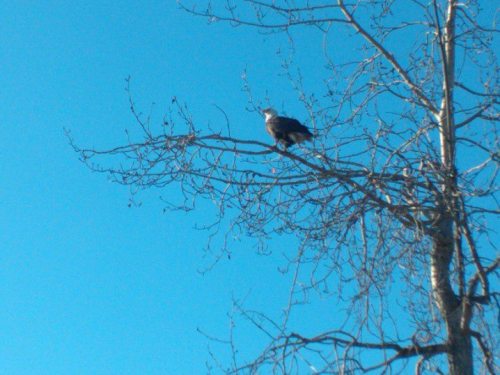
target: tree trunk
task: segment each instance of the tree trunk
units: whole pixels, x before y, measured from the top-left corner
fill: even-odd
[[[438,220],[436,227],[438,232],[435,236],[431,256],[431,280],[435,298],[440,312],[445,322],[448,339],[449,348],[447,353],[449,368],[449,373],[453,375],[468,375],[473,374],[472,351],[472,346],[470,333],[466,330],[462,329],[462,313],[461,302],[454,292],[451,286],[449,271],[454,252],[453,229],[453,220],[447,215]]]
[[[463,310],[460,306],[464,303],[463,295],[457,296],[451,287],[450,268],[453,257],[459,249],[457,245],[460,240],[456,226],[459,221],[456,200],[457,182],[455,160],[455,151],[456,145],[453,100],[453,92],[455,81],[455,24],[456,0],[448,0],[445,24],[443,30],[439,25],[439,18],[437,2],[434,3],[441,50],[443,73],[443,91],[441,107],[438,119],[440,134],[440,149],[441,153],[442,183],[441,196],[436,203],[436,221],[434,227],[435,233],[431,258],[431,281],[435,299],[446,326],[448,347],[448,356],[449,371],[450,375],[473,375],[473,349],[468,325],[463,325]]]
[[[449,343],[450,347],[448,355],[448,359],[450,374],[455,375],[469,375],[473,374],[472,351],[472,347],[471,336],[466,333],[462,333],[459,326],[456,327],[453,335],[449,335]]]

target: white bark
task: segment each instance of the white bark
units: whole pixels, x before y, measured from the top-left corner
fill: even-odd
[[[431,255],[431,280],[436,302],[446,326],[449,346],[448,353],[449,373],[455,375],[462,375],[473,374],[472,347],[469,328],[461,326],[463,310],[460,303],[466,303],[462,296],[457,296],[452,288],[449,271],[454,254],[459,251],[454,240],[457,229],[456,225],[459,221],[456,211],[456,196],[457,186],[455,160],[455,146],[456,148],[453,98],[455,59],[455,22],[456,0],[448,0],[445,25],[442,29],[437,21],[437,30],[440,43],[443,74],[443,87],[442,102],[439,114],[439,125],[441,160],[444,175],[442,183],[442,199],[437,203],[439,216],[435,226],[436,234]],[[437,9],[437,0],[434,0],[436,21],[440,19]]]

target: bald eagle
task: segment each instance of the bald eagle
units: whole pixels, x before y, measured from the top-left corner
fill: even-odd
[[[281,143],[285,150],[289,147],[297,143],[298,144],[311,139],[313,135],[308,128],[295,119],[279,116],[275,110],[271,108],[267,108],[262,111],[265,116],[266,131],[274,138],[276,144]]]

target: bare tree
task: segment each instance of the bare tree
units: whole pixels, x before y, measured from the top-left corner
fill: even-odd
[[[296,254],[289,254],[293,280],[289,305],[280,323],[263,313],[240,308],[240,313],[269,337],[269,343],[256,359],[240,364],[235,355],[226,372],[304,373],[307,367],[314,373],[402,372],[409,362],[417,372],[463,374],[499,372],[493,360],[497,344],[498,293],[492,287],[499,265],[494,228],[499,212],[497,196],[499,95],[498,66],[493,46],[498,34],[493,15],[481,14],[481,4],[490,0],[407,0],[298,1],[290,0],[231,0],[209,3],[201,10],[186,1],[178,3],[185,11],[213,22],[228,22],[235,26],[250,26],[262,31],[287,33],[292,41],[296,29],[313,28],[324,38],[325,94],[305,92],[300,75],[289,74],[299,99],[310,116],[308,124],[315,130],[314,144],[286,151],[266,143],[232,136],[230,119],[223,130],[202,132],[186,107],[174,99],[164,123],[156,128],[139,115],[131,99],[131,107],[143,136],[116,148],[101,151],[73,146],[92,169],[109,174],[118,183],[140,187],[163,187],[176,183],[185,198],[182,202],[169,202],[169,208],[192,209],[197,199],[212,200],[217,208],[214,227],[225,235],[245,233],[260,239],[262,247],[269,236],[294,234],[300,241]],[[289,317],[296,304],[306,302],[309,292],[337,300],[347,312],[344,323],[311,336],[289,329]],[[340,35],[355,47],[349,61],[334,52],[330,40]],[[259,110],[265,103],[250,96],[249,110]],[[220,254],[231,251],[223,244]]]

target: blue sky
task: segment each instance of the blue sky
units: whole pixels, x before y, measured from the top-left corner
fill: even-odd
[[[86,146],[104,147],[126,142],[124,130],[135,126],[129,111],[124,79],[130,75],[137,104],[147,112],[154,102],[153,114],[160,119],[173,95],[189,104],[195,116],[206,124],[223,119],[214,104],[226,109],[241,136],[252,134],[268,142],[260,116],[245,111],[246,97],[242,90],[241,75],[246,68],[260,97],[274,84],[277,107],[293,96],[287,81],[276,75],[281,62],[275,51],[286,39],[259,35],[253,30],[222,25],[206,26],[206,22],[179,11],[174,1],[152,1],[145,3],[130,1],[0,1],[0,161],[0,242],[0,374],[115,374],[162,373],[191,374],[204,372],[209,342],[196,331],[198,327],[217,337],[228,333],[232,297],[243,299],[253,308],[271,307],[277,315],[286,302],[288,277],[276,272],[280,250],[268,257],[255,257],[251,248],[242,243],[230,261],[221,262],[215,270],[203,275],[197,271],[211,262],[204,257],[206,234],[192,230],[196,223],[206,221],[210,213],[164,214],[157,190],[140,195],[141,207],[128,208],[129,189],[109,183],[104,176],[92,173],[79,162],[62,130],[68,128],[77,141]],[[255,333],[246,344],[251,353]],[[175,194],[175,189],[161,194]]]
[[[69,145],[63,129],[68,129],[81,146],[103,148],[126,143],[125,130],[136,126],[130,111],[124,80],[130,75],[132,92],[139,110],[151,113],[159,124],[173,97],[188,104],[199,127],[218,126],[225,121],[217,106],[223,108],[230,118],[232,135],[269,142],[261,117],[246,110],[247,100],[241,77],[246,70],[255,98],[291,112],[300,119],[308,118],[287,78],[281,75],[281,64],[289,46],[286,35],[264,35],[251,28],[234,28],[220,23],[208,26],[206,20],[180,12],[174,0],[138,1],[0,1],[0,216],[0,374],[204,374],[210,343],[197,329],[217,337],[228,335],[233,298],[243,301],[249,308],[266,311],[277,318],[288,301],[290,276],[277,271],[292,240],[278,237],[269,243],[271,255],[258,257],[248,240],[234,244],[231,260],[223,260],[210,273],[199,273],[213,260],[204,253],[207,235],[192,228],[197,224],[209,222],[212,215],[209,204],[192,213],[164,213],[159,196],[175,196],[177,187],[143,192],[137,197],[141,207],[128,207],[130,190],[86,169]],[[304,86],[321,97],[324,91],[321,51],[322,40],[303,28],[295,35],[297,64],[305,71]],[[332,321],[318,321],[318,311],[331,312],[333,302],[327,300],[319,302],[293,322],[314,335],[323,323],[331,327]],[[238,341],[250,358],[260,350],[260,336],[250,327],[238,322]],[[339,38],[330,40],[332,56],[339,56],[351,49]]]

